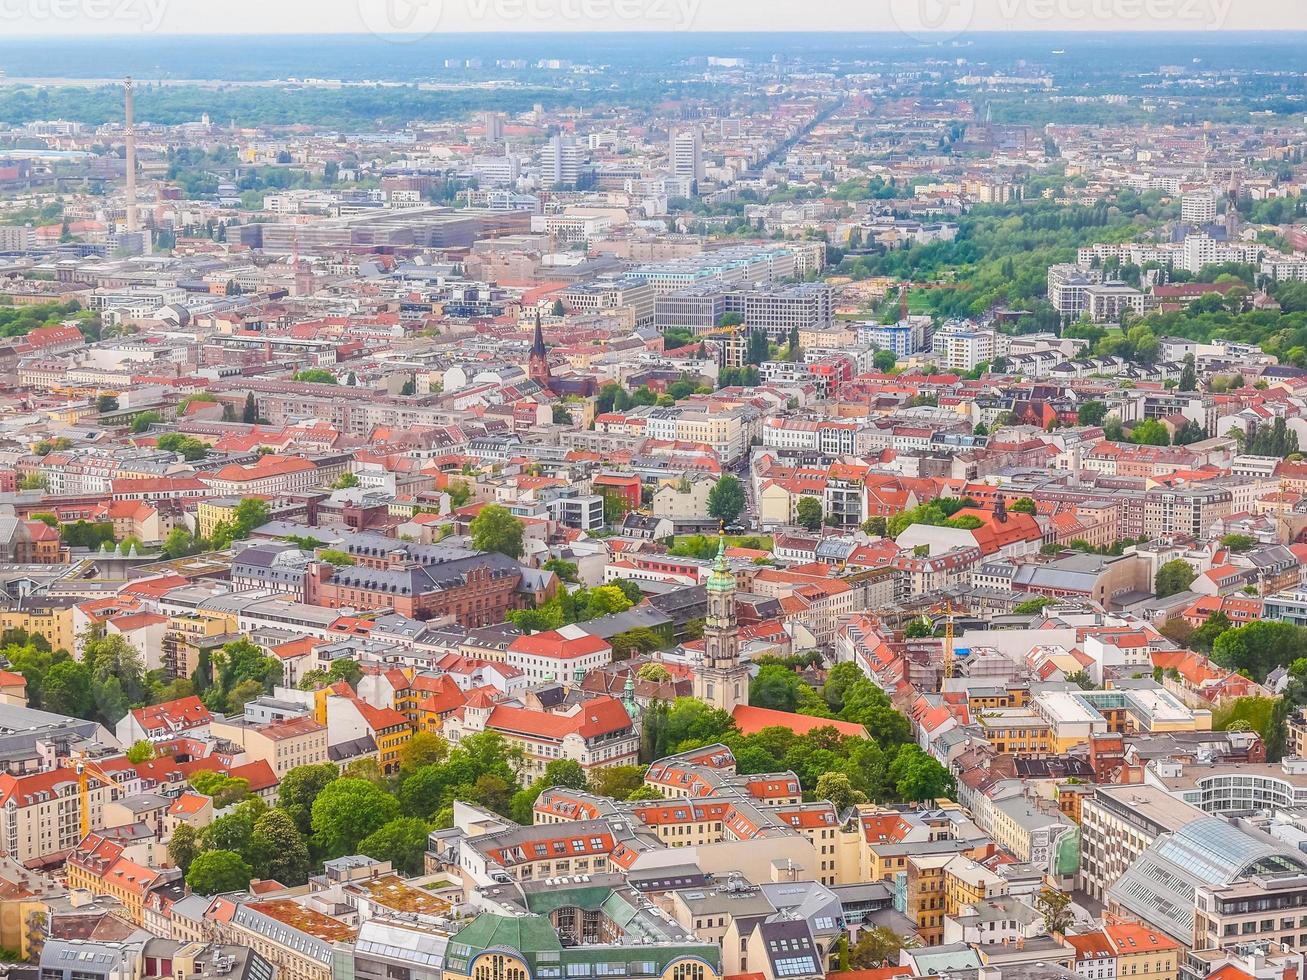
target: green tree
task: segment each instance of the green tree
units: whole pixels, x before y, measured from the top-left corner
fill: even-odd
[[[1237,533],[1231,533],[1223,536],[1221,540],[1221,546],[1233,552],[1240,553],[1251,550],[1257,546],[1257,540],[1251,536]]]
[[[92,677],[84,662],[65,660],[51,665],[44,677],[40,689],[41,706],[47,711],[79,718],[91,717],[95,711]]]
[[[1212,647],[1212,660],[1226,669],[1244,673],[1258,681],[1265,679],[1269,673],[1279,667],[1287,667],[1307,656],[1307,630],[1279,621],[1259,621],[1237,628],[1227,629],[1217,636]]]
[[[624,612],[633,607],[633,602],[618,585],[595,586],[583,593],[584,607],[580,612],[579,620],[587,620]]]
[[[762,666],[749,685],[749,703],[754,706],[788,712],[795,712],[798,706],[800,692],[804,686],[800,678],[788,667],[777,665]]]
[[[1034,516],[1037,512],[1037,506],[1035,501],[1029,497],[1021,497],[1011,504],[1007,509],[1013,513],[1023,513]]]
[[[1176,433],[1172,443],[1177,446],[1183,446],[1202,441],[1206,438],[1206,432],[1198,423],[1191,419],[1186,419]]]
[[[323,549],[316,555],[319,561],[339,567],[344,567],[356,565],[356,560],[346,552],[336,549]]]
[[[858,941],[849,952],[849,963],[853,970],[870,970],[898,963],[900,950],[916,948],[920,943],[914,938],[900,935],[887,926],[874,926],[870,928],[860,929]]]
[[[604,766],[594,770],[589,774],[588,785],[589,790],[597,795],[617,800],[625,800],[644,785],[644,777],[645,767],[636,765]]]
[[[339,777],[339,770],[331,763],[296,766],[284,775],[278,787],[278,807],[292,816],[302,834],[312,830],[311,815],[313,804],[324,788]]]
[[[267,811],[255,823],[250,845],[255,869],[260,878],[273,880],[292,886],[303,884],[307,880],[311,867],[309,849],[292,816],[284,810],[274,808]]]
[[[562,582],[574,584],[578,582],[578,567],[575,563],[552,557],[541,565],[542,570],[554,572]]]
[[[1169,433],[1165,425],[1155,419],[1145,419],[1134,426],[1130,434],[1130,441],[1138,445],[1169,446],[1171,441]]]
[[[209,446],[199,439],[176,432],[163,435],[156,442],[157,447],[162,450],[180,455],[187,461],[196,461],[206,458],[209,452]]]
[[[235,538],[247,538],[249,533],[268,522],[270,515],[269,507],[266,501],[258,498],[249,497],[241,500],[234,510],[234,516],[236,531]]]
[[[663,636],[651,629],[644,627],[637,627],[611,637],[610,641],[613,651],[613,660],[624,660],[640,654],[646,654],[671,645]]]
[[[297,371],[293,374],[292,379],[298,382],[337,385],[337,379],[331,371],[323,368],[310,368]]]
[[[242,714],[247,703],[254,700],[267,693],[265,683],[254,679],[246,679],[238,682],[232,687],[227,696],[226,703],[226,709],[229,714]]]
[[[822,525],[823,515],[822,504],[818,498],[809,496],[801,496],[796,506],[796,515],[797,523],[810,531],[818,531]]]
[[[311,827],[319,845],[326,854],[336,857],[354,853],[359,842],[394,819],[399,815],[399,802],[372,783],[362,779],[341,777],[325,786],[314,801],[311,810]]]
[[[191,775],[189,779],[190,785],[199,793],[213,799],[215,809],[223,809],[250,798],[250,789],[248,780],[240,777],[234,777],[216,770],[200,770]]]
[[[890,774],[895,780],[895,787],[900,798],[905,801],[920,802],[951,797],[954,791],[954,781],[947,770],[932,756],[926,754],[914,745],[905,745],[900,750],[890,768]]]
[[[133,434],[139,434],[147,431],[153,425],[163,422],[162,416],[157,412],[152,410],[139,413],[133,416],[130,428]]]
[[[352,472],[343,472],[335,481],[330,484],[331,489],[336,490],[354,488],[358,487],[360,483],[358,476]]]
[[[1019,603],[1014,606],[1012,610],[1012,614],[1017,615],[1033,615],[1041,613],[1045,606],[1055,603],[1055,601],[1052,597],[1046,596],[1037,596]]]
[[[209,896],[246,889],[253,877],[253,871],[240,854],[226,850],[205,851],[195,856],[186,875],[186,883],[192,891],[200,895]]]
[[[848,775],[842,772],[828,772],[818,778],[814,793],[817,798],[827,800],[833,804],[838,812],[842,812],[855,804],[866,803],[868,799],[866,794],[854,788]]]
[[[488,552],[497,552],[514,559],[520,559],[524,552],[523,538],[524,528],[522,521],[517,518],[505,507],[489,503],[472,521],[470,527],[474,547],[478,550]]]
[[[1075,921],[1070,908],[1072,897],[1069,893],[1051,888],[1046,886],[1035,899],[1034,907],[1043,917],[1045,931],[1050,935],[1063,936]]]
[[[1195,365],[1195,358],[1193,353],[1185,354],[1183,370],[1177,386],[1179,391],[1186,392],[1192,392],[1197,390],[1198,382]]]
[[[905,639],[934,637],[935,628],[933,624],[926,616],[914,618],[904,626],[904,635]]]
[[[380,861],[389,861],[394,869],[402,875],[411,876],[420,874],[423,869],[429,829],[425,821],[411,817],[397,817],[376,830],[361,841],[358,848],[359,852]]]
[[[257,404],[253,392],[248,392],[246,396],[243,408],[241,421],[246,424],[254,424],[258,422],[258,413]]]
[[[139,740],[131,745],[126,754],[128,761],[135,765],[139,765],[155,758],[155,746],[151,742],[144,740]]]
[[[190,531],[180,525],[171,530],[165,539],[163,547],[163,557],[170,559],[180,558],[193,554],[198,550],[199,544]]]
[[[1231,620],[1225,613],[1218,611],[1210,616],[1201,626],[1191,632],[1183,645],[1198,652],[1210,654],[1213,650],[1214,645],[1219,636],[1233,627]]]
[[[547,785],[551,787],[558,786],[581,790],[587,787],[588,781],[586,772],[575,760],[558,759],[547,764],[543,777]]]
[[[261,798],[253,797],[238,804],[222,817],[216,819],[202,831],[201,838],[205,850],[229,850],[242,855],[248,861],[254,825],[268,808]]]
[[[1167,597],[1187,590],[1197,574],[1192,566],[1182,559],[1174,559],[1160,566],[1155,576],[1154,591],[1159,598]]]
[[[724,474],[711,490],[708,497],[708,510],[710,516],[728,525],[734,524],[743,510],[746,502],[744,490],[738,478],[730,474]]]
[[[873,356],[873,365],[878,372],[887,373],[893,370],[897,363],[897,356],[893,351],[887,350],[877,350]]]
[[[179,823],[174,829],[169,839],[167,850],[172,865],[180,869],[184,877],[188,872],[194,860],[201,852],[200,834],[194,827],[186,823]]]
[[[449,743],[438,734],[427,732],[416,732],[400,749],[398,758],[401,775],[413,772],[425,766],[441,763],[449,754]]]

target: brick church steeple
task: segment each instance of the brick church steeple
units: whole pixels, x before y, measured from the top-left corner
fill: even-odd
[[[530,379],[540,384],[543,388],[551,390],[552,386],[552,378],[547,356],[547,350],[544,343],[540,315],[538,309],[535,318],[535,326],[534,339],[528,363],[528,375]]]

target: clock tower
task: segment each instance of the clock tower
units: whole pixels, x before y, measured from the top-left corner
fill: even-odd
[[[705,651],[695,670],[694,690],[695,698],[730,714],[737,705],[748,704],[749,669],[739,659],[739,631],[736,613],[736,579],[726,562],[724,532],[719,537],[719,548],[714,567],[707,583],[707,607],[704,632]]]

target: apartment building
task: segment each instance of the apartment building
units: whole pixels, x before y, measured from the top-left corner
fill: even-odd
[[[246,497],[254,495],[271,496],[305,491],[330,481],[338,472],[330,476],[321,472],[315,463],[303,457],[280,457],[269,453],[253,464],[231,464],[211,473],[202,474],[200,478],[215,495]]]
[[[1152,489],[1145,495],[1143,510],[1143,532],[1151,538],[1180,534],[1206,541],[1213,524],[1233,513],[1233,496],[1230,489],[1222,487],[1191,486],[1172,489]]]
[[[1045,873],[1057,877],[1073,876],[1077,871],[1079,835],[1078,828],[1074,821],[1055,807],[1042,801],[1022,796],[995,801],[989,806],[990,831],[995,841],[1023,862],[1031,863]]]
[[[1203,811],[1191,804],[1178,799],[1159,787],[1142,784],[1125,786],[1098,786],[1081,803],[1081,849],[1080,886],[1097,901],[1104,902],[1107,890],[1145,850],[1165,834],[1173,833],[1191,821],[1202,818]]]
[[[343,921],[288,899],[273,899],[265,901],[241,901],[219,896],[212,901],[205,917],[220,940],[252,949],[277,968],[278,976],[288,980],[331,980],[335,943],[353,943],[358,931]]]
[[[655,320],[655,294],[648,282],[639,278],[625,276],[572,284],[559,296],[566,308],[581,314],[592,314],[629,307],[634,313],[636,326],[643,326]]]
[[[950,371],[969,372],[981,364],[992,361],[996,354],[997,336],[995,332],[956,325],[947,325],[935,332],[932,341],[932,354],[940,368]]]
[[[182,876],[179,870],[163,871],[140,864],[127,858],[123,844],[93,832],[80,842],[68,857],[65,870],[70,888],[83,889],[94,895],[106,895],[116,900],[130,921],[138,926],[143,924],[145,905],[151,889]]]
[[[307,716],[289,718],[264,724],[252,723],[243,718],[215,719],[210,726],[211,734],[239,746],[244,750],[248,762],[264,761],[269,765],[278,781],[290,770],[299,766],[319,764],[329,761],[327,727]]]
[[[525,772],[533,778],[543,773],[548,763],[557,759],[572,759],[588,770],[617,765],[632,765],[638,763],[639,737],[626,706],[612,697],[591,698],[562,711],[551,712],[494,704],[482,694],[473,693],[464,704],[461,718],[451,715],[443,721],[443,734],[455,746],[463,737],[481,732],[494,732],[524,751]]]
[[[71,768],[58,768],[19,776],[0,772],[0,841],[7,855],[22,863],[34,866],[62,852],[72,851],[82,839],[81,825],[82,811],[77,777]],[[89,828],[94,831],[104,827],[104,805],[118,797],[120,790],[91,774],[88,781]]]

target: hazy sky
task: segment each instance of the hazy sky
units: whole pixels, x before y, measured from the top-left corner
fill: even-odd
[[[519,0],[0,0],[0,36],[44,34],[221,33],[401,32],[421,36],[436,31],[509,31],[652,30],[730,31],[904,31],[914,35],[947,37],[968,31],[1055,30],[1307,30],[1307,0],[809,0]]]

